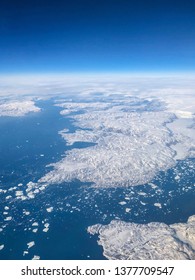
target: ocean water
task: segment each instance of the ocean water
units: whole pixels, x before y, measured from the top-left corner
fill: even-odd
[[[67,127],[72,132],[76,129],[70,118],[59,115],[60,108],[53,106],[53,100],[46,101],[40,101],[36,104],[42,108],[41,112],[28,114],[27,116],[14,118],[8,117],[0,117],[0,187],[1,191],[0,198],[0,244],[5,246],[0,252],[0,259],[32,259],[34,255],[38,255],[42,259],[104,259],[102,247],[97,244],[97,236],[92,236],[87,233],[87,227],[97,223],[107,224],[114,219],[121,219],[125,221],[140,223],[146,223],[155,221],[168,223],[185,222],[189,216],[195,214],[195,193],[194,188],[195,176],[194,172],[195,162],[192,158],[178,162],[177,166],[165,172],[161,172],[151,183],[136,187],[101,189],[93,188],[88,184],[76,181],[57,185],[51,185],[31,199],[22,201],[17,199],[14,188],[16,185],[20,191],[30,181],[35,182],[52,168],[45,165],[61,160],[67,150],[74,148],[86,148],[91,143],[76,143],[69,147],[57,132]],[[34,241],[35,245],[27,250],[27,243]],[[45,222],[49,224],[48,232],[43,231]],[[50,214],[46,209],[53,206],[53,210]],[[36,227],[32,226],[33,223],[39,223]],[[6,217],[13,217],[7,221]],[[37,228],[37,233],[32,231]],[[29,252],[24,255],[24,251]]]

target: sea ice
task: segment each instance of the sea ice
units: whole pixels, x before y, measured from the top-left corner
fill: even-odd
[[[45,223],[44,226],[43,232],[48,232],[49,228],[49,223]]]
[[[124,201],[119,202],[120,205],[123,205],[128,204]]]
[[[8,221],[12,220],[12,217],[10,215],[8,218],[7,216],[4,220],[4,221]]]
[[[17,196],[23,196],[23,191],[16,191],[15,194]]]
[[[39,225],[37,224],[39,223],[35,222],[31,225],[34,226],[35,226],[35,227]]]
[[[161,203],[154,203],[154,207],[155,206],[159,208],[163,208],[162,207]]]
[[[28,249],[34,246],[36,244],[34,243],[36,242],[32,241],[28,243],[27,242]]]
[[[30,215],[30,212],[25,210],[23,210],[23,213],[26,215]]]
[[[33,255],[35,256],[31,259],[34,260],[39,260],[40,258],[41,257],[37,255]]]
[[[48,207],[50,208],[46,208],[47,213],[48,212],[52,212],[53,211],[53,207]]]

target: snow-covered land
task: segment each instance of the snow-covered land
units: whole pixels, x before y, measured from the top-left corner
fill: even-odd
[[[0,105],[0,116],[6,116],[17,117],[26,115],[27,113],[34,112],[39,112],[40,110],[41,109],[36,106],[35,105],[33,101],[28,101],[28,100],[26,101],[11,101],[1,104]]]
[[[75,132],[71,133],[66,129],[59,132],[69,146],[77,142],[87,142],[94,143],[94,146],[81,149],[73,149],[66,153],[66,156],[60,161],[51,165],[54,169],[40,179],[40,182],[45,182],[51,184],[77,179],[83,182],[92,182],[94,187],[118,187],[135,186],[149,182],[160,171],[164,171],[175,165],[178,158],[185,158],[189,156],[193,156],[193,150],[195,146],[194,130],[193,126],[187,128],[185,122],[182,130],[178,130],[178,125],[172,126],[178,119],[174,114],[166,110],[164,103],[159,101],[154,98],[146,99],[148,98],[124,97],[122,101],[117,98],[108,98],[103,102],[66,102],[58,105],[64,108],[61,112],[62,115],[70,115],[74,123],[77,128]]]
[[[99,234],[99,239],[98,244],[103,246],[104,256],[109,259],[121,259],[125,260],[130,259],[145,259],[158,260],[162,259],[167,260],[195,259],[195,216],[191,216],[186,223],[178,223],[170,225],[156,222],[144,224],[129,223],[117,220],[113,220],[110,224],[106,225],[99,224],[88,227],[88,232],[93,235],[95,234]]]

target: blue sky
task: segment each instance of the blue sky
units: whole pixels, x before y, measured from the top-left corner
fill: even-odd
[[[195,71],[195,0],[189,0],[103,0],[58,0],[54,1],[48,0],[2,0],[0,8],[0,73],[4,73],[73,72],[175,72]]]

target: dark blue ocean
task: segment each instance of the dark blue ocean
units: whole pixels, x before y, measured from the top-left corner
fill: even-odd
[[[104,259],[102,247],[97,244],[98,237],[89,235],[86,230],[88,226],[98,223],[106,224],[115,219],[121,219],[125,221],[140,223],[156,222],[164,222],[168,224],[179,222],[186,222],[189,216],[195,214],[195,193],[194,189],[195,176],[194,172],[195,162],[192,158],[178,162],[177,166],[166,172],[160,173],[151,183],[142,186],[125,188],[100,189],[92,188],[88,185],[77,181],[58,185],[51,185],[31,199],[22,201],[16,198],[14,186],[21,190],[29,181],[36,182],[51,169],[47,164],[59,161],[68,149],[77,148],[84,148],[91,144],[85,143],[77,143],[72,146],[68,146],[58,133],[62,129],[67,128],[72,132],[76,129],[70,117],[64,117],[60,115],[60,108],[53,105],[53,100],[45,101],[40,101],[36,103],[42,110],[38,113],[31,113],[23,117],[0,117],[0,230],[0,244],[5,246],[0,252],[0,259],[32,259],[34,255],[38,255],[42,259]],[[45,233],[42,226],[45,222],[49,223],[49,230]],[[33,223],[39,224],[37,233],[33,232]],[[27,250],[27,244],[32,241],[36,244]],[[45,210],[50,207],[54,207],[52,213]],[[160,202],[161,207],[153,205]],[[6,217],[11,217],[11,220],[6,220]],[[26,249],[28,253],[24,254]]]

